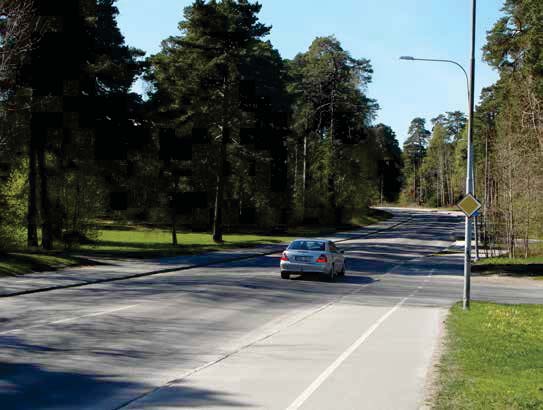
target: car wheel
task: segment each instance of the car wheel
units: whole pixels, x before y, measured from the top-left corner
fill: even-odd
[[[281,278],[284,279],[290,279],[290,273],[286,272],[281,272]]]
[[[327,279],[331,282],[335,281],[336,275],[335,269],[335,265],[332,265],[331,269],[328,275]]]
[[[345,276],[346,272],[346,268],[345,261],[342,266],[342,270],[340,271],[339,276],[343,276],[341,277]]]

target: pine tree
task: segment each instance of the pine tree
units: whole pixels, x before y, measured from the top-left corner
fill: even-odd
[[[213,240],[221,243],[223,231],[225,189],[234,159],[229,152],[229,146],[240,142],[239,138],[241,126],[246,117],[240,92],[251,80],[244,81],[245,68],[256,62],[250,59],[264,44],[259,40],[270,32],[270,27],[258,22],[258,14],[261,8],[260,4],[230,0],[205,2],[198,0],[184,10],[184,19],[180,24],[183,35],[170,38],[163,43],[163,51],[151,59],[152,69],[151,78],[155,85],[154,98],[171,126],[187,134],[190,129],[203,128],[211,140],[210,160],[214,163],[214,180]]]
[[[402,153],[395,132],[388,126],[383,124],[379,124],[372,128],[379,157],[378,162],[379,192],[380,202],[386,201],[391,202],[395,202],[398,198],[402,185],[402,174],[403,164]]]
[[[368,59],[354,59],[348,51],[344,50],[338,40],[332,37],[316,37],[306,53],[300,54],[289,64],[292,81],[289,88],[295,98],[294,113],[297,134],[302,142],[296,142],[294,147],[303,146],[302,187],[302,200],[303,208],[310,201],[316,209],[316,204],[321,202],[323,189],[327,192],[327,201],[321,205],[330,210],[336,223],[340,222],[343,198],[348,198],[346,191],[351,189],[344,184],[338,185],[337,181],[342,179],[340,165],[348,161],[347,157],[355,151],[343,150],[344,144],[356,144],[365,141],[367,128],[378,107],[375,101],[368,98],[363,92],[371,80],[372,68]],[[352,158],[351,165],[361,158]],[[312,163],[309,167],[308,160]]]
[[[427,146],[430,133],[425,127],[426,120],[420,117],[412,120],[408,132],[408,137],[405,142],[403,147],[405,168],[404,171],[408,180],[413,185],[404,187],[408,193],[408,197],[412,200],[420,204],[423,200],[422,195],[422,178],[420,170],[423,160],[426,155]]]
[[[91,177],[96,171],[94,154],[100,147],[100,139],[126,134],[118,131],[129,122],[129,113],[121,107],[130,107],[128,93],[131,85],[141,68],[136,59],[143,54],[126,46],[114,19],[118,13],[113,0],[67,0],[55,2],[35,0],[35,14],[46,19],[47,28],[38,44],[32,51],[28,64],[21,69],[21,80],[26,88],[33,90],[32,115],[29,148],[30,163],[29,224],[29,243],[35,211],[38,207],[42,224],[42,246],[46,249],[52,249],[54,239],[61,239],[66,223],[70,222],[70,230],[81,230],[79,220],[82,214],[83,203],[92,208],[98,204],[96,180]],[[112,137],[108,150],[117,145]],[[39,199],[39,207],[35,206],[35,199]]]

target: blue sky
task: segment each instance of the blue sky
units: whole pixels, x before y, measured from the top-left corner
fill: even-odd
[[[418,57],[450,59],[460,62],[468,71],[470,47],[471,0],[259,0],[262,5],[261,21],[274,27],[269,39],[285,58],[291,58],[307,49],[316,36],[335,35],[354,57],[370,59],[375,72],[368,90],[369,96],[378,100],[381,107],[377,121],[390,125],[396,133],[400,142],[404,141],[410,121],[418,116],[430,119],[443,112],[467,109],[467,92],[464,76],[458,68],[448,64],[399,61],[398,56],[411,55]],[[183,7],[191,4],[192,0],[119,0],[117,4],[120,11],[119,24],[128,44],[145,50],[149,55],[158,52],[163,39],[178,33],[177,24],[182,18]],[[481,50],[487,33],[501,14],[502,0],[478,0],[476,89],[478,98],[481,88],[496,82],[497,74],[481,60]]]

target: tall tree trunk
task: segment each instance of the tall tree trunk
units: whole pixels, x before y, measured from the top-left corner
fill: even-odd
[[[298,196],[298,153],[299,143],[297,139],[294,142],[294,176],[293,191],[292,195],[295,200],[295,202],[297,202]]]
[[[330,165],[328,187],[329,191],[331,208],[334,216],[334,222],[339,225],[341,217],[339,212],[338,205],[336,199],[336,178],[335,165],[336,159],[335,154],[335,145],[334,141],[335,135],[334,133],[335,129],[335,89],[333,89],[331,94],[330,115],[330,128],[329,132],[330,136],[331,151],[330,156]]]
[[[415,203],[419,202],[418,201],[418,194],[417,175],[417,169],[416,162],[413,162],[413,176],[414,174],[413,183],[413,198]]]
[[[171,215],[171,229],[172,239],[172,243],[173,247],[178,245],[177,237],[176,222],[177,218],[175,206],[172,206]]]
[[[216,192],[214,208],[213,240],[217,243],[222,243],[223,241],[222,234],[223,236],[223,208],[224,194],[225,172],[225,168],[227,153],[227,129],[224,125],[221,134],[219,160],[216,184]]]
[[[532,198],[531,199],[530,178],[528,174],[527,185],[527,194],[528,196],[527,205],[525,208],[525,224],[524,247],[524,257],[528,259],[529,253],[529,237],[531,218],[531,213],[530,213]]]
[[[176,224],[177,220],[177,204],[176,197],[175,197],[178,191],[178,176],[176,175],[175,177],[176,179],[174,183],[174,190],[171,205],[171,225],[172,243],[173,247],[178,245],[177,236]]]
[[[37,157],[38,171],[40,182],[40,200],[41,208],[40,206],[42,221],[42,248],[50,251],[53,247],[53,237],[52,226],[51,207],[49,198],[48,179],[45,155],[45,130],[41,129],[38,137],[39,141],[37,145]]]
[[[514,222],[513,194],[513,172],[512,151],[512,144],[509,140],[509,157],[508,188],[508,198],[509,228],[508,226],[509,234],[508,243],[509,253],[509,257],[515,258],[515,245]]]
[[[422,205],[423,201],[423,191],[422,174],[421,170],[422,164],[422,158],[417,168],[418,180],[418,187],[419,191],[418,196],[418,204],[421,205]]]
[[[229,102],[228,68],[225,67],[226,72],[223,78],[223,101],[221,124],[221,129],[218,164],[216,180],[214,209],[213,222],[213,231],[212,236],[215,243],[223,243],[223,217],[224,195],[224,187],[226,176],[225,176],[227,156],[227,146],[229,138],[229,108],[230,100]]]
[[[308,131],[304,132],[303,149],[303,163],[302,186],[302,221],[305,217],[305,205],[306,199],[307,177],[307,154],[308,150],[307,137],[307,132]]]
[[[483,207],[483,224],[482,229],[483,245],[485,249],[485,256],[488,257],[489,256],[488,249],[489,245],[488,236],[489,235],[488,228],[488,220],[489,192],[489,166],[488,143],[488,131],[485,134],[485,172],[484,180],[485,180],[484,192]]]
[[[380,203],[381,207],[383,205],[383,201],[384,185],[384,174],[382,174],[380,180],[381,178],[380,185]]]
[[[36,162],[36,140],[33,132],[31,132],[29,144],[29,166],[28,175],[29,185],[27,219],[27,245],[30,247],[38,247],[37,221],[37,197],[36,193],[37,187],[36,181],[37,177]]]
[[[438,175],[436,179],[436,188],[437,204],[438,208],[443,204],[441,201],[441,175]]]

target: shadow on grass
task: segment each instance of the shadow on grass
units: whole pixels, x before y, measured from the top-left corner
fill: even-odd
[[[490,264],[486,265],[476,265],[472,266],[472,271],[485,275],[498,274],[498,275],[507,276],[523,277],[542,276],[543,274],[543,264]]]
[[[104,263],[88,259],[84,257],[70,255],[64,252],[42,252],[33,253],[25,252],[14,252],[0,255],[0,276],[13,277],[30,273],[37,272],[57,271],[69,267],[99,265],[103,265]]]

